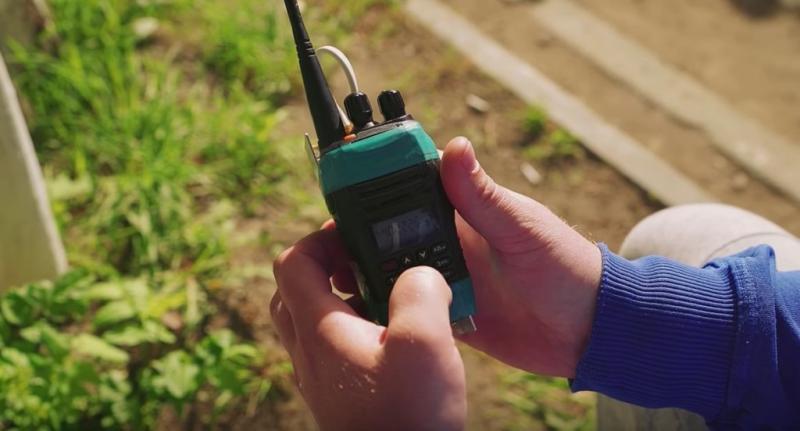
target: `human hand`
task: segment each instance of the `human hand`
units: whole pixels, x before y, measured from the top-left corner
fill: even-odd
[[[441,169],[444,187],[458,214],[456,222],[465,258],[475,289],[477,312],[475,319],[477,332],[460,337],[463,341],[513,366],[536,373],[573,378],[576,366],[588,342],[602,269],[602,258],[599,249],[538,202],[496,184],[479,165],[471,144],[464,138],[456,138],[448,144],[444,152]]]
[[[334,227],[330,225],[310,235],[282,254],[275,262],[274,269],[278,289],[271,302],[271,313],[281,341],[293,361],[297,385],[321,429],[363,430],[374,429],[454,430],[463,428],[466,415],[466,390],[463,364],[451,332],[448,311],[452,293],[438,271],[425,267],[409,269],[400,276],[391,294],[389,308],[390,323],[388,327],[379,326],[360,317],[349,304],[332,292],[331,278],[338,289],[352,293],[355,286],[348,265],[349,258]]]

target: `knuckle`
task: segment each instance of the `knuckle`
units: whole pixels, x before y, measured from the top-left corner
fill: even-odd
[[[453,344],[452,336],[448,337],[444,334],[437,331],[422,331],[408,324],[402,324],[390,329],[389,337],[387,341],[387,347],[393,349],[401,350],[407,352],[413,352],[415,357],[433,357],[438,356],[442,349]]]
[[[499,192],[499,185],[489,176],[483,174],[478,185],[478,194],[479,200],[489,206],[494,206],[502,200],[502,196]]]
[[[312,331],[315,341],[321,345],[332,345],[335,339],[334,334],[338,334],[340,332],[342,323],[337,319],[335,315],[326,315],[319,320]]]
[[[274,320],[278,313],[280,305],[280,295],[276,292],[272,297],[269,305],[270,313],[273,319]]]
[[[332,229],[336,229],[336,224],[334,220],[331,217],[321,224],[320,230]]]
[[[273,262],[273,273],[276,279],[278,279],[286,260],[289,249],[288,249],[281,252],[278,256]]]
[[[290,267],[296,259],[296,251],[294,246],[285,250],[277,257],[273,263],[273,273],[276,280],[280,285],[281,279],[281,275],[286,272],[286,269]]]

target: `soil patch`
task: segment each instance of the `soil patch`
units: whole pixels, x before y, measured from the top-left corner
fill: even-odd
[[[715,150],[708,137],[703,132],[676,121],[673,117],[656,107],[625,84],[607,75],[536,23],[525,9],[531,6],[524,2],[511,5],[502,0],[443,0],[450,6],[463,15],[484,32],[507,47],[522,59],[533,65],[586,104],[610,123],[625,132],[696,182],[720,201],[742,207],[771,219],[795,234],[800,234],[800,207],[776,191],[753,178],[735,163]],[[781,111],[773,107],[774,112]]]

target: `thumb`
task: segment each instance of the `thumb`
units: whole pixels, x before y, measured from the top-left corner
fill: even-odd
[[[477,160],[473,146],[466,138],[460,137],[454,139],[446,146],[442,162],[441,173],[444,188],[451,202],[460,215],[494,247],[503,249],[505,244],[513,244],[530,232],[535,222],[533,218],[544,208],[535,201],[511,191],[495,183],[482,168]]]
[[[404,272],[397,281],[391,293],[389,304],[389,322],[387,338],[413,339],[437,343],[441,340],[452,340],[452,332],[450,326],[449,307],[452,297],[451,290],[439,272],[429,267],[415,267]]]

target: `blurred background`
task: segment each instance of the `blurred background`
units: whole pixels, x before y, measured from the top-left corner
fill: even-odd
[[[267,304],[275,288],[270,265],[278,253],[328,219],[303,147],[303,132],[312,131],[283,5],[275,0],[0,0],[0,48],[20,99],[2,95],[24,113],[69,269],[51,280],[0,280],[0,429],[313,429],[313,421],[291,383],[291,367],[271,325]],[[302,7],[315,45],[334,44],[349,54],[365,91],[372,96],[389,87],[403,91],[409,110],[441,146],[460,134],[472,139],[483,165],[500,183],[540,200],[592,239],[617,247],[637,221],[665,206],[681,203],[680,193],[667,196],[671,178],[686,180],[710,199],[736,204],[770,218],[800,235],[799,187],[786,180],[800,163],[800,15],[796,1],[742,0],[540,0],[307,0]],[[462,346],[469,381],[469,429],[532,430],[594,430],[594,394],[570,394],[566,380],[527,375]],[[629,174],[633,161],[611,150],[598,157],[593,135],[567,111],[552,115],[553,99],[535,103],[521,96],[512,83],[494,78],[493,65],[470,61],[480,55],[442,41],[432,29],[449,27],[448,19],[422,20],[419,15],[443,8],[466,22],[474,32],[541,73],[540,85],[551,85],[595,114],[591,123],[617,129],[639,147],[670,166],[675,174],[655,186]],[[331,61],[325,63],[330,82],[340,100],[345,94],[346,80]],[[10,260],[25,242],[0,233],[0,255]],[[9,196],[0,196],[0,214],[10,214],[20,207]],[[0,144],[11,146],[14,142],[0,121]],[[0,166],[20,163],[0,151]]]

